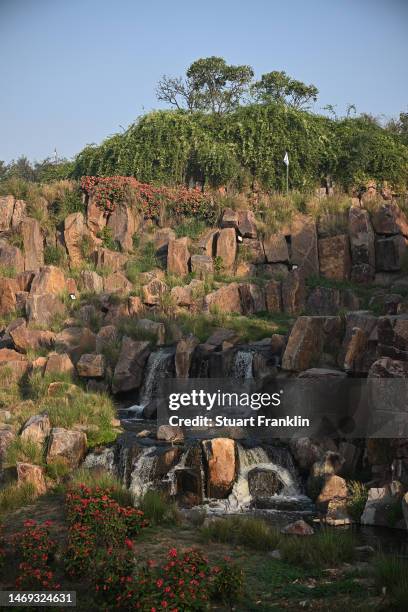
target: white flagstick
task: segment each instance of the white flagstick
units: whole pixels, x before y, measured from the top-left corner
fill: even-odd
[[[286,188],[287,194],[288,196],[289,188],[289,158],[288,153],[286,150],[285,155],[284,160],[283,160],[286,166]]]

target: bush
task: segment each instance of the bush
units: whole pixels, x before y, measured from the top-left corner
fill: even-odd
[[[201,529],[200,534],[201,539],[206,542],[211,541],[245,546],[252,549],[261,551],[272,550],[278,547],[281,539],[279,532],[260,519],[247,517],[230,517],[223,519],[217,519],[212,521],[206,526]]]
[[[356,544],[354,535],[350,532],[331,529],[327,528],[323,528],[315,535],[306,537],[286,536],[281,541],[280,547],[284,560],[292,564],[309,568],[316,568],[324,566],[336,566],[342,563],[352,561],[355,556],[355,548]]]
[[[362,483],[357,481],[351,481],[347,483],[348,489],[347,509],[350,516],[354,521],[359,522],[364,510],[368,496],[368,490],[366,486]]]
[[[133,506],[133,497],[130,491],[126,489],[120,480],[112,474],[104,470],[91,470],[84,468],[78,468],[72,475],[69,486],[74,489],[82,485],[86,487],[92,492],[98,490],[104,490],[108,492],[110,497],[122,506]]]
[[[165,523],[171,523],[173,524],[179,520],[177,512],[177,508],[174,503],[170,502],[169,498],[162,493],[153,490],[149,490],[144,495],[139,502],[139,506],[148,520],[153,524],[157,525]]]

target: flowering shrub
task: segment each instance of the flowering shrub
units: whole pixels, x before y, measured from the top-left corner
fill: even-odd
[[[22,558],[22,562],[19,565],[19,574],[16,580],[16,589],[37,589],[41,588],[49,590],[54,589],[58,589],[60,585],[54,582],[54,573],[50,567],[56,547],[56,542],[52,540],[49,533],[50,521],[45,521],[41,526],[31,519],[24,522],[24,530],[16,534],[14,538],[16,547]]]
[[[165,206],[170,214],[177,216],[194,216],[213,224],[218,217],[218,212],[213,202],[203,193],[196,189],[188,189],[183,186],[175,187],[157,186],[137,181],[134,177],[120,176],[105,177],[85,176],[81,178],[81,188],[88,195],[94,198],[96,205],[108,213],[112,213],[118,203],[125,201],[130,197],[136,200],[145,219],[159,219],[163,207]]]

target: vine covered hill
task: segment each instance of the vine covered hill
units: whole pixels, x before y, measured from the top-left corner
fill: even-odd
[[[157,111],[144,115],[123,133],[111,136],[98,146],[92,145],[85,147],[75,160],[72,174],[75,179],[85,175],[107,176],[112,175],[134,176],[142,182],[170,185],[197,182],[215,187],[233,184],[238,189],[256,185],[268,190],[283,190],[286,182],[286,167],[283,162],[285,151],[290,153],[290,188],[303,190],[315,186],[328,176],[345,190],[370,180],[378,182],[388,181],[397,191],[405,191],[408,183],[408,149],[399,136],[380,126],[372,118],[365,116],[336,120],[276,103],[242,106],[233,112],[223,115],[181,111]]]

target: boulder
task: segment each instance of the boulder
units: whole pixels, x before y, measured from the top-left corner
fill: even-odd
[[[374,362],[371,366],[368,373],[368,378],[386,378],[384,379],[393,378],[408,378],[408,362],[392,359],[389,357],[382,357]]]
[[[49,435],[51,428],[49,417],[46,413],[42,413],[30,417],[23,426],[21,432],[20,437],[25,440],[29,440],[34,443],[42,445],[46,439]]]
[[[86,220],[87,226],[94,236],[101,232],[106,225],[107,219],[107,215],[102,207],[97,203],[96,199],[91,196],[87,200]]]
[[[128,304],[129,316],[135,316],[139,315],[143,312],[144,308],[143,303],[140,297],[138,296],[129,296],[128,300]]]
[[[19,248],[15,246],[9,244],[1,239],[0,244],[0,268],[12,270],[16,273],[20,273],[24,271],[24,258]]]
[[[318,244],[320,268],[320,274],[326,278],[336,280],[346,280],[350,278],[351,264],[350,243],[347,235],[339,235],[319,239]]]
[[[243,238],[239,243],[238,251],[238,255],[247,262],[255,265],[256,264],[259,266],[265,264],[265,255],[263,246],[260,240]],[[280,265],[279,263],[274,265]]]
[[[266,306],[266,310],[270,312],[282,312],[282,285],[281,281],[275,280],[268,280],[264,286]]]
[[[167,255],[167,249],[169,241],[176,239],[176,233],[172,228],[168,227],[159,228],[155,231],[154,238],[154,243],[156,250],[160,252],[165,249]]]
[[[370,367],[376,358],[377,342],[377,318],[371,313],[367,311],[353,311],[347,313],[345,317],[346,327],[345,334],[340,352],[339,353],[338,365],[348,371],[355,373],[367,373]]]
[[[231,270],[235,262],[236,255],[237,251],[237,246],[236,233],[235,229],[231,228],[223,228],[219,233],[217,238],[216,247],[216,256],[222,259],[223,267],[226,270]]]
[[[287,345],[282,360],[282,367],[287,370],[300,371],[308,369],[319,362],[322,349],[322,329],[321,331],[322,320],[318,317],[311,317],[301,316],[296,321],[291,331]]]
[[[184,436],[182,428],[177,426],[164,425],[160,425],[157,430],[157,436],[156,434],[157,439],[165,442],[174,443],[180,443],[184,441]]]
[[[114,210],[110,215],[107,222],[107,227],[111,230],[112,238],[119,243],[123,251],[130,252],[133,250],[133,236],[137,231],[140,224],[140,220],[137,215],[135,210],[130,206],[123,202],[124,203],[117,203]]]
[[[93,258],[97,269],[104,270],[108,270],[111,272],[116,272],[121,270],[126,264],[128,260],[128,256],[126,254],[100,247],[93,253]]]
[[[96,353],[102,353],[108,347],[117,343],[119,339],[118,330],[114,325],[107,325],[102,327],[99,331],[96,336]]]
[[[15,278],[18,288],[19,291],[24,292],[29,292],[31,288],[31,284],[34,278],[35,274],[34,272],[26,271],[18,274]]]
[[[197,338],[190,333],[186,338],[183,338],[177,343],[175,357],[175,369],[177,378],[188,378],[193,354],[199,342]]]
[[[85,378],[102,378],[105,373],[105,357],[101,354],[82,354],[76,365],[76,368],[79,376]]]
[[[238,211],[234,210],[230,208],[226,208],[223,213],[220,225],[221,228],[233,228],[238,230],[239,216]]]
[[[97,294],[103,292],[103,278],[99,274],[94,271],[86,270],[81,272],[81,286],[84,291],[89,293],[93,293]]]
[[[204,299],[204,309],[207,311],[214,309],[219,312],[229,313],[234,312],[240,314],[242,313],[242,309],[239,289],[239,285],[234,282],[226,285],[217,290],[206,295]]]
[[[390,514],[398,500],[392,496],[390,489],[387,485],[383,487],[373,487],[369,489],[368,496],[364,510],[360,520],[361,524],[366,525],[382,526],[391,527],[390,520]]]
[[[302,471],[308,472],[315,463],[321,458],[324,451],[319,442],[306,437],[290,439],[290,450],[296,462]]]
[[[378,237],[375,244],[376,266],[376,270],[388,272],[393,271],[398,271],[403,267],[406,250],[406,239],[401,235],[395,235],[397,236],[382,237]]]
[[[7,376],[3,380],[3,386],[12,382],[19,382],[26,375],[30,368],[30,364],[25,356],[11,349],[4,348],[0,350],[0,369],[7,371]]]
[[[252,469],[248,473],[248,485],[250,494],[254,498],[260,498],[269,497],[280,493],[284,486],[277,472],[273,470],[265,468],[259,468],[257,467]]]
[[[197,278],[204,278],[208,275],[213,273],[214,269],[212,257],[204,254],[202,255],[191,255],[191,271],[195,274]]]
[[[13,195],[9,195],[5,196],[0,196],[0,232],[8,231],[10,229],[14,208],[15,199]]]
[[[41,294],[35,293],[28,296],[26,303],[26,311],[29,322],[45,326],[50,325],[56,317],[65,315],[66,310],[64,304],[58,296],[54,294]]]
[[[143,303],[149,306],[160,305],[161,297],[167,292],[167,285],[160,279],[155,278],[142,287],[142,297]]]
[[[26,216],[21,223],[21,232],[23,240],[24,250],[24,262],[25,270],[30,271],[38,271],[44,264],[44,247],[40,224],[37,220]]]
[[[44,266],[36,273],[32,281],[30,292],[32,294],[46,294],[61,295],[66,288],[66,283],[64,274],[62,270],[55,266]]]
[[[203,441],[202,446],[206,464],[207,488],[207,496],[211,498],[226,498],[231,491],[235,479],[237,467],[236,464],[236,452],[234,440],[226,438],[215,438],[215,439]]]
[[[238,210],[238,226],[237,228],[239,233],[243,238],[256,239],[257,237],[257,233],[256,220],[255,213],[251,210]]]
[[[386,316],[378,318],[378,357],[390,357],[393,359],[408,361],[408,314],[402,314],[404,315]]]
[[[55,334],[52,332],[28,328],[24,319],[21,319],[19,324],[10,329],[9,333],[15,348],[20,352],[25,353],[31,349],[35,350],[42,349],[50,350],[53,346],[55,341]]]
[[[0,467],[6,455],[8,447],[12,443],[15,438],[15,433],[7,427],[0,429]]]
[[[239,261],[239,259],[236,263],[235,270],[234,272],[236,277],[240,278],[251,277],[256,276],[257,272],[257,267],[256,265],[246,261]]]
[[[8,278],[0,278],[0,316],[7,315],[13,313],[16,309],[16,292],[18,288],[15,280]]]
[[[226,343],[231,346],[233,346],[239,342],[239,335],[235,331],[231,329],[221,328],[216,328],[211,334],[207,340],[206,344],[217,348],[221,348]]]
[[[86,227],[84,215],[80,212],[76,212],[68,215],[64,221],[64,240],[71,266],[75,267],[80,266],[83,260],[83,246],[84,240],[90,240],[91,241],[87,227]]]
[[[56,351],[60,353],[68,353],[74,364],[78,362],[82,354],[86,353],[95,352],[96,338],[94,333],[89,328],[83,327],[68,327],[56,335],[55,346]]]
[[[360,301],[354,293],[349,289],[342,289],[331,287],[318,286],[313,289],[312,290],[307,299],[306,308],[307,313],[318,315],[337,315],[340,311],[347,310],[358,310],[360,303]]]
[[[190,307],[193,303],[193,299],[192,292],[190,286],[177,286],[172,288],[170,294],[171,294],[171,298],[175,305],[181,307]]]
[[[351,279],[355,282],[367,283],[373,280],[375,271],[375,255],[374,232],[371,223],[368,211],[358,206],[351,206],[349,213],[349,233],[351,249],[352,268],[351,273]]]
[[[317,498],[316,502],[317,506],[321,509],[327,510],[329,503],[338,502],[347,499],[348,494],[346,480],[334,474],[326,478],[321,491]]]
[[[293,315],[299,314],[305,309],[306,291],[305,283],[303,275],[300,273],[299,268],[291,271],[282,281],[282,304],[283,312]]]
[[[310,276],[319,276],[319,270],[318,248],[317,239],[317,234],[315,221],[312,218],[305,215],[297,215],[291,223],[290,231],[291,253],[291,262],[298,266],[300,273],[304,279]]]
[[[117,364],[115,368],[112,384],[112,389],[114,393],[124,392],[139,388],[143,380],[143,370],[150,352],[150,343],[146,341],[135,341],[126,336],[123,338],[121,350]]]
[[[77,468],[85,457],[87,450],[87,438],[85,433],[81,431],[64,429],[65,428],[52,428],[50,434],[48,444],[46,459],[47,463],[51,463],[57,457],[61,459],[67,466],[73,469]]]
[[[281,533],[286,535],[307,536],[313,535],[314,531],[312,527],[302,519],[301,519],[287,525],[281,529]]]
[[[289,254],[287,241],[283,235],[276,234],[264,239],[263,244],[264,251],[266,260],[269,263],[289,262]]]
[[[45,375],[58,374],[67,374],[71,376],[75,374],[75,368],[68,354],[66,353],[49,353],[44,373]]]
[[[188,237],[170,240],[168,244],[167,265],[167,269],[168,273],[180,276],[184,276],[188,274],[189,270],[189,262],[190,258]]]
[[[148,334],[153,336],[158,346],[165,344],[166,332],[165,326],[163,323],[149,319],[140,319],[137,321],[137,325],[140,330]]]
[[[132,284],[122,272],[116,271],[104,278],[103,285],[104,283],[104,291],[107,293],[129,293],[132,289]]]
[[[35,465],[23,462],[16,462],[17,475],[17,479],[18,483],[23,484],[31,484],[34,488],[37,494],[41,495],[45,494],[47,489],[45,480],[44,471],[42,467]]]
[[[401,234],[406,237],[408,237],[408,221],[406,216],[395,202],[386,202],[388,203],[381,204],[374,213],[372,217],[372,222],[376,233],[382,235],[390,235]]]
[[[25,216],[27,206],[25,200],[16,200],[14,204],[14,208],[11,223],[11,228],[15,230],[20,228],[22,222]]]
[[[205,254],[210,257],[214,257],[216,254],[216,243],[219,232],[219,230],[215,229],[210,229],[200,239],[198,244],[198,248]]]
[[[265,293],[259,285],[251,283],[243,283],[239,285],[239,290],[241,301],[242,311],[244,315],[249,315],[265,311],[266,309]]]

